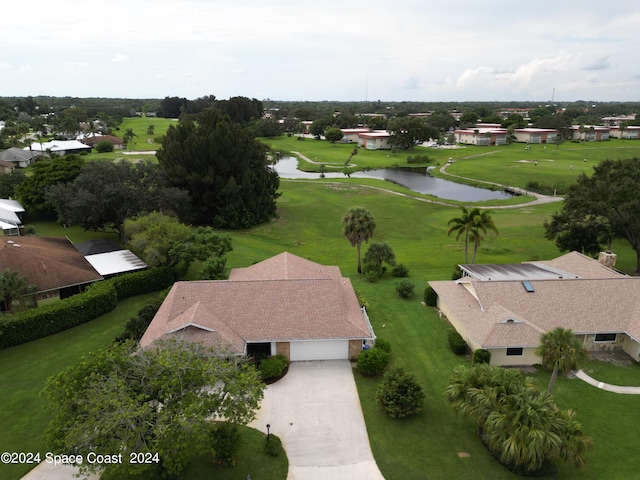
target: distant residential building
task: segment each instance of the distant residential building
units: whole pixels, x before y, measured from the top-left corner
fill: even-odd
[[[610,131],[609,133],[610,137],[622,139],[640,139],[640,126],[629,126],[622,128],[618,126],[610,127]]]
[[[111,135],[97,135],[91,136],[85,138],[81,140],[82,143],[91,147],[95,147],[95,145],[103,141],[107,141],[113,144],[114,149],[124,149],[124,142],[121,138]]]
[[[619,123],[633,121],[637,118],[636,117],[635,115],[630,115],[626,116],[610,116],[604,117],[602,118],[602,122],[606,125],[613,126],[613,125],[617,126],[621,124]]]
[[[571,128],[572,136],[572,140],[580,140],[588,142],[593,141],[604,141],[609,140],[609,133],[611,129],[610,127],[602,126],[598,126],[588,125],[582,126],[572,125]]]
[[[77,140],[53,140],[55,141],[41,143],[37,142],[32,143],[30,147],[26,147],[22,150],[30,151],[39,155],[44,155],[50,152],[61,156],[74,153],[87,152],[91,152],[91,146],[84,144]]]
[[[346,129],[341,129],[343,134],[343,138],[339,141],[342,143],[353,143],[358,142],[358,138],[359,134],[363,133],[367,133],[371,131],[369,128],[356,128]]]
[[[372,132],[362,133],[358,134],[358,146],[370,150],[374,150],[391,149],[391,146],[389,142],[390,134],[386,131],[374,131]]]
[[[454,131],[455,139],[456,143],[483,146],[497,146],[507,144],[508,129],[501,128],[499,124],[486,126],[489,124],[479,124],[475,127],[466,129],[458,129]]]
[[[33,162],[34,153],[28,150],[24,150],[20,148],[12,147],[8,149],[0,152],[0,160],[10,162],[18,167],[25,168]]]
[[[14,163],[3,160],[0,160],[0,173],[10,173],[14,170],[16,166]]]
[[[23,226],[25,209],[22,206],[18,201],[11,199],[0,199],[0,228],[5,236],[17,236],[21,234],[21,230]]]
[[[524,128],[522,129],[515,129],[514,134],[517,142],[536,144],[554,143],[559,134],[558,130],[554,129],[530,128]]]

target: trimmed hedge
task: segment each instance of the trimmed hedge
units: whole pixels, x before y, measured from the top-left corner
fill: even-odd
[[[435,291],[431,286],[427,286],[425,289],[424,294],[424,301],[427,306],[436,307],[437,305],[437,301],[438,297],[436,292]]]
[[[114,309],[120,300],[133,296],[160,290],[169,286],[174,282],[173,271],[169,268],[161,268],[126,274],[121,276],[91,284],[84,292],[50,304],[18,313],[7,318],[0,318],[0,350],[48,336],[90,321]]]
[[[468,349],[468,345],[460,334],[455,330],[449,331],[448,339],[448,343],[450,348],[453,353],[457,355],[461,355],[466,354]]]
[[[388,364],[390,354],[386,351],[380,348],[375,348],[364,350],[358,355],[357,366],[358,370],[365,376],[377,376],[381,375]]]

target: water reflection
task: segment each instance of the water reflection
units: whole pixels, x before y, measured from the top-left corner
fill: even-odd
[[[351,178],[372,178],[386,180],[403,186],[418,193],[429,194],[444,199],[473,202],[508,198],[513,196],[505,192],[489,190],[456,183],[440,178],[432,177],[428,175],[392,169],[379,169],[352,173]],[[302,179],[318,179],[320,174],[301,171],[297,169],[297,159],[293,157],[284,157],[275,164],[275,169],[281,178]],[[345,174],[341,172],[327,171],[324,178],[345,178]]]

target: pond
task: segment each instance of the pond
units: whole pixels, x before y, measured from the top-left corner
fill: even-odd
[[[393,169],[377,169],[373,170],[355,172],[351,174],[351,178],[374,178],[389,181],[403,186],[415,192],[433,195],[443,199],[472,202],[511,198],[511,194],[501,191],[495,191],[461,184],[440,178],[433,177],[424,173],[417,173]],[[296,157],[284,157],[273,166],[281,178],[298,179],[320,179],[320,174],[300,171],[297,167],[298,161]],[[332,171],[334,172],[325,172],[325,178],[345,178],[345,173]]]

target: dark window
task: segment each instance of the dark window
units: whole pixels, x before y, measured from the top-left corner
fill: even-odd
[[[506,355],[509,356],[522,356],[523,354],[523,347],[515,347],[513,348],[507,348]]]
[[[595,334],[595,342],[615,342],[616,340],[617,334],[615,333],[603,333],[599,334]]]

